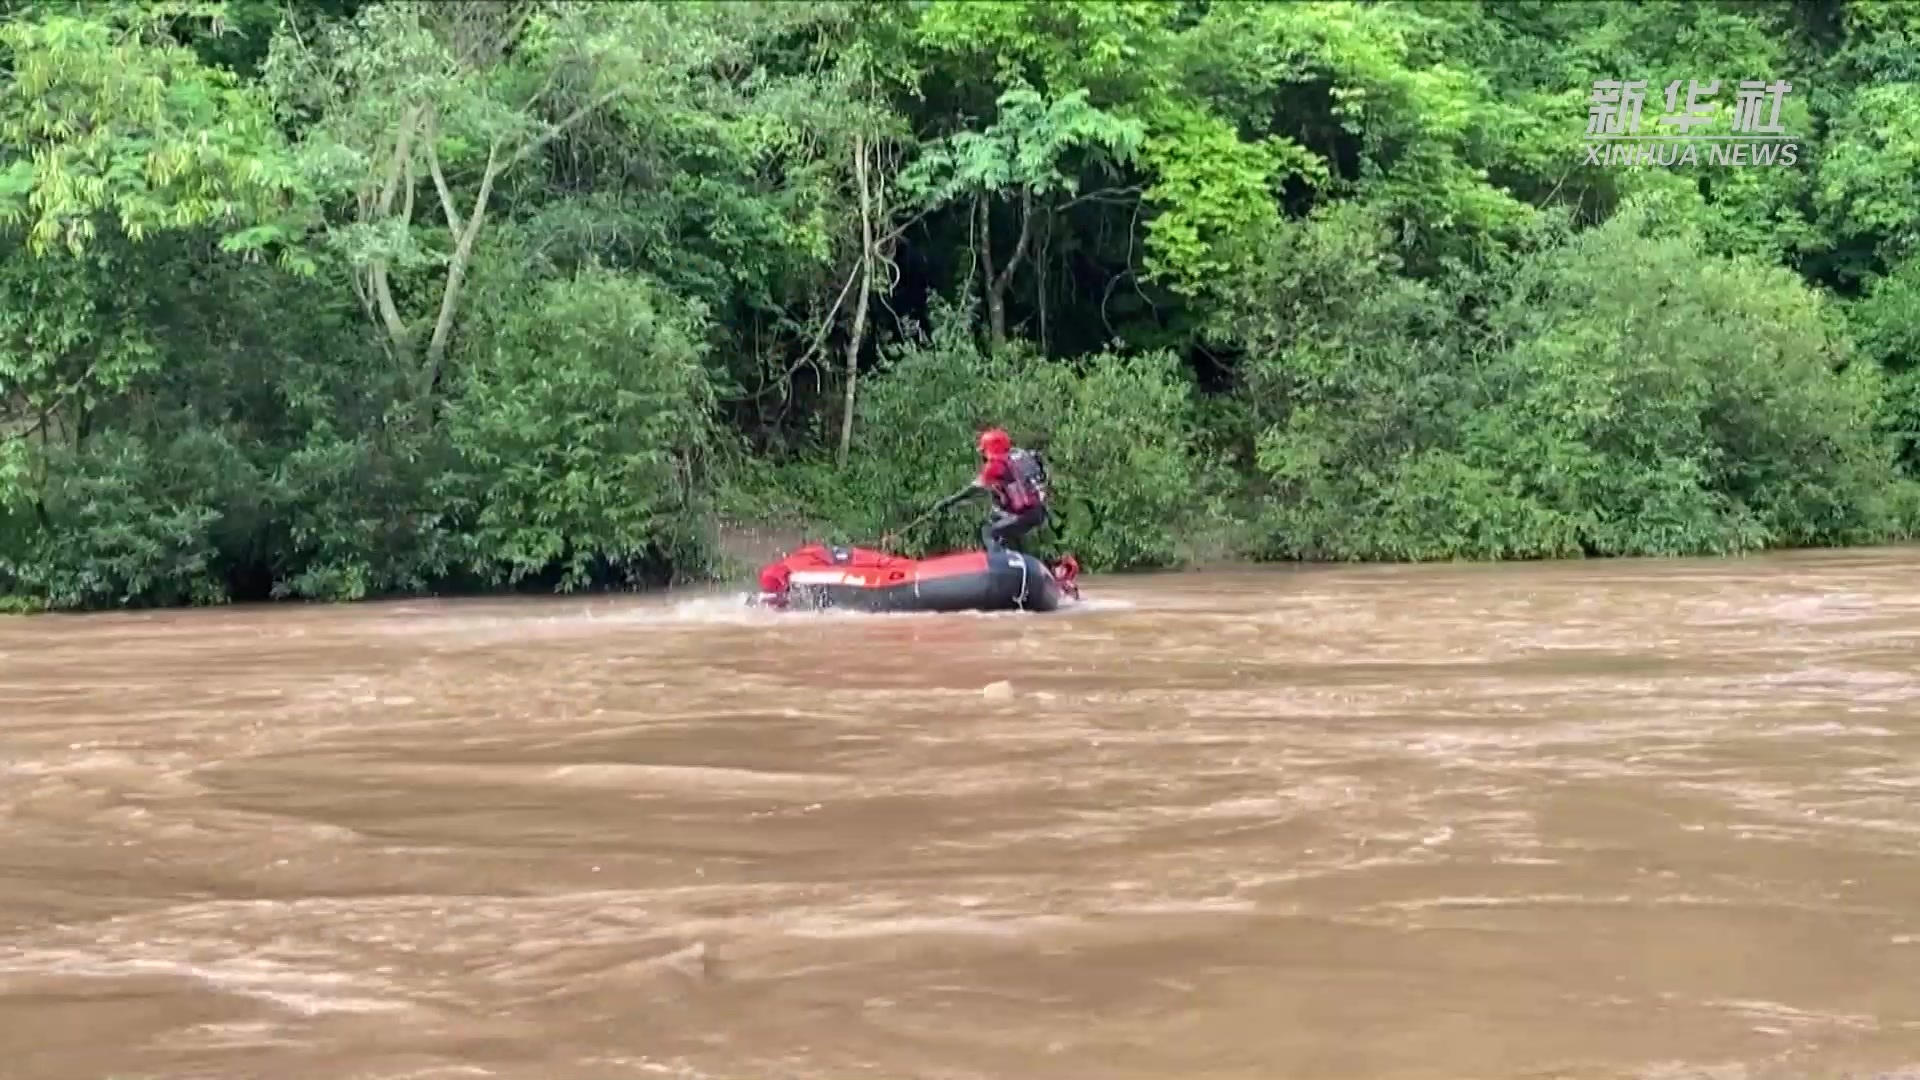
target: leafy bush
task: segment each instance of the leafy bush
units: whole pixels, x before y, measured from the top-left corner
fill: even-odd
[[[1850,347],[1826,303],[1787,273],[1744,258],[1710,257],[1687,226],[1633,207],[1602,227],[1552,242],[1510,266],[1434,286],[1396,276],[1387,238],[1350,207],[1300,227],[1272,273],[1286,285],[1252,323],[1265,352],[1251,364],[1268,423],[1259,436],[1258,468],[1267,488],[1265,553],[1282,557],[1424,559],[1731,553],[1764,547],[1854,542],[1886,534],[1898,516],[1886,500],[1894,478],[1891,454],[1873,428],[1883,400],[1875,366],[1848,363]],[[1478,323],[1456,317],[1479,294],[1493,299]]]
[[[1512,343],[1488,356],[1489,374],[1501,388],[1504,422],[1520,441],[1483,450],[1481,460],[1503,465],[1535,500],[1563,515],[1583,515],[1582,548],[1593,554],[1690,554],[1859,541],[1888,527],[1883,495],[1894,478],[1891,452],[1873,429],[1882,391],[1873,366],[1848,363],[1851,349],[1826,301],[1784,271],[1746,258],[1706,257],[1690,235],[1649,236],[1649,221],[1633,210],[1525,264],[1492,319],[1496,339]]]
[[[702,564],[706,507],[702,469],[714,442],[713,396],[704,365],[703,314],[696,306],[678,301],[645,278],[593,271],[544,286],[465,370],[447,417],[449,437],[461,464],[440,486],[469,536],[472,566],[495,581],[518,582],[530,576],[557,574],[557,587],[570,590],[596,580],[630,583]]]
[[[112,434],[88,442],[82,450],[57,452],[47,462],[48,485],[39,494],[38,527],[20,539],[12,554],[0,549],[0,588],[50,608],[142,607],[217,602],[226,598],[218,533],[229,494],[244,484],[250,469],[238,451],[216,432],[194,432],[156,447],[136,436]]]
[[[1204,523],[1203,468],[1192,451],[1195,402],[1175,358],[1164,352],[1133,355],[1101,353],[1072,365],[1044,360],[1018,348],[991,355],[977,348],[965,323],[943,311],[931,335],[894,358],[885,371],[869,380],[856,408],[854,452],[844,472],[818,459],[788,466],[761,480],[789,493],[761,504],[765,511],[812,518],[834,541],[872,543],[883,533],[907,524],[941,498],[965,486],[979,466],[975,437],[985,426],[1004,426],[1020,445],[1041,447],[1054,481],[1057,524],[1029,535],[1025,548],[1045,555],[1070,550],[1090,569],[1165,566],[1178,562],[1188,529]],[[976,546],[987,503],[983,497],[927,522],[901,538],[903,550],[920,552]]]
[[[1434,510],[1424,506],[1413,513],[1418,523],[1396,521],[1396,474],[1422,452],[1454,445],[1473,399],[1455,308],[1468,283],[1432,284],[1402,277],[1386,211],[1349,203],[1289,225],[1276,239],[1258,276],[1245,283],[1237,304],[1236,330],[1247,344],[1243,392],[1255,447],[1253,467],[1261,530],[1254,554],[1281,558],[1336,559],[1421,557],[1430,552]]]

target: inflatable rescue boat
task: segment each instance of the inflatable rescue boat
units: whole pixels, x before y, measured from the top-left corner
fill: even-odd
[[[870,549],[808,544],[760,570],[760,594],[749,598],[749,604],[778,609],[841,609],[868,612],[1054,611],[1068,599],[1079,599],[1077,561],[1068,554],[1051,566],[1032,556],[1012,550],[958,552],[919,560]]]

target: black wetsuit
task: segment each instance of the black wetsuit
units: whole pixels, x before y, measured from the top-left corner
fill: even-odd
[[[981,532],[985,546],[990,550],[998,550],[1007,546],[1017,546],[1026,535],[1046,522],[1047,508],[1043,503],[1017,513],[995,506]]]

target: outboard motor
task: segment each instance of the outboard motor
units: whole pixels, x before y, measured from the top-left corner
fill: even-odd
[[[787,608],[790,571],[783,561],[763,567],[759,575],[759,593],[748,598],[749,606],[782,609]]]
[[[1075,600],[1081,599],[1077,583],[1079,568],[1077,561],[1071,554],[1066,554],[1049,567],[1062,594]]]

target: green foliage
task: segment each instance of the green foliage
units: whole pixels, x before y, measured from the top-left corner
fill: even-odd
[[[1021,445],[1042,447],[1056,486],[1057,525],[1030,535],[1035,552],[1071,551],[1094,565],[1123,569],[1171,565],[1179,559],[1186,530],[1201,523],[1208,505],[1198,493],[1204,472],[1191,449],[1194,415],[1191,391],[1171,354],[1098,354],[1066,367],[1024,351],[982,352],[954,312],[943,311],[931,335],[900,355],[859,406],[855,454],[846,472],[834,474],[811,462],[791,468],[773,482],[795,496],[783,508],[827,523],[829,535],[839,541],[873,543],[881,533],[906,525],[940,499],[966,486],[979,466],[973,438],[985,425],[1004,425]],[[902,538],[903,549],[923,552],[977,543],[987,506],[983,498],[950,510]]]
[[[1918,21],[1910,4],[1185,3],[1178,0],[935,0],[929,3],[202,2],[13,4],[0,41],[0,606],[35,609],[651,584],[721,573],[717,524],[795,519],[834,539],[872,543],[970,480],[975,431],[994,423],[1045,449],[1058,490],[1057,520],[1028,541],[1041,554],[1072,550],[1090,570],[1176,566],[1207,558],[1440,559],[1694,554],[1895,540],[1920,529],[1920,269],[1914,183]],[[1801,138],[1792,166],[1595,165],[1582,152],[1593,81],[1647,79],[1646,124],[1672,83],[1720,81],[1712,107],[1723,118],[1740,79],[1793,82],[1781,121]],[[975,501],[905,535],[917,552],[974,545],[986,506]]]
[[[1237,332],[1248,344],[1246,420],[1256,441],[1255,466],[1268,536],[1262,552],[1276,556],[1341,559],[1442,557],[1452,545],[1416,521],[1400,526],[1391,517],[1406,463],[1446,442],[1472,404],[1456,314],[1459,296],[1471,283],[1458,279],[1451,289],[1403,277],[1392,244],[1391,210],[1345,203],[1283,230],[1238,304]],[[1405,487],[1430,503],[1444,488]],[[1478,475],[1457,475],[1450,485],[1485,486]],[[1409,509],[1430,518],[1432,509]]]
[[[1046,455],[1061,478],[1060,512],[1065,522],[1057,540],[1058,548],[1086,555],[1093,565],[1108,568],[1144,568],[1176,565],[1194,553],[1194,542],[1218,528],[1207,512],[1216,508],[1212,474],[1194,449],[1195,413],[1191,387],[1171,352],[1130,354],[1102,353],[1085,359],[1064,396]]]
[[[79,422],[114,396],[127,392],[141,376],[157,371],[157,349],[152,338],[153,315],[146,294],[116,290],[115,283],[143,266],[124,250],[108,250],[78,257],[61,250],[42,260],[18,254],[0,263],[0,422],[9,422],[20,435],[37,434],[62,421]]]
[[[1852,542],[1880,529],[1878,498],[1893,478],[1890,459],[1871,429],[1880,391],[1873,367],[1848,365],[1848,350],[1819,298],[1779,268],[1703,255],[1697,241],[1643,236],[1638,215],[1629,213],[1524,268],[1494,325],[1516,344],[1501,361],[1502,374],[1538,373],[1516,403],[1522,415],[1557,417],[1562,444],[1583,448],[1587,468],[1530,470],[1537,498],[1563,509],[1586,507],[1595,517],[1585,544],[1598,554],[1726,552],[1769,546]]]
[[[225,600],[216,533],[222,517],[219,493],[245,465],[244,458],[218,432],[198,432],[181,436],[172,444],[155,447],[136,437],[111,434],[80,451],[57,454],[45,464],[51,479],[39,500],[52,524],[35,532],[14,553],[0,552],[0,581],[9,593],[30,596],[53,608],[167,605]]]
[[[1013,191],[1032,197],[1077,190],[1077,180],[1062,171],[1061,160],[1069,151],[1083,149],[1101,153],[1108,170],[1136,155],[1145,134],[1137,123],[1108,115],[1088,103],[1084,89],[1047,102],[1038,92],[1023,87],[1003,93],[998,102],[1000,120],[983,132],[962,131],[924,148],[914,168],[901,178],[903,190],[932,204],[944,203],[964,195]]]
[[[1772,546],[1855,542],[1889,534],[1897,525],[1884,499],[1895,481],[1892,460],[1874,425],[1881,394],[1876,367],[1848,363],[1848,346],[1822,300],[1781,269],[1705,253],[1696,233],[1675,234],[1637,207],[1596,230],[1565,238],[1478,287],[1498,292],[1483,330],[1471,331],[1448,319],[1451,298],[1381,274],[1361,252],[1325,241],[1306,250],[1349,296],[1314,335],[1320,342],[1282,353],[1272,376],[1291,402],[1283,421],[1262,432],[1259,462],[1271,485],[1272,551],[1300,557],[1423,559],[1734,553]]]
[[[1863,88],[1853,96],[1849,110],[1837,117],[1831,146],[1823,160],[1815,205],[1824,217],[1826,230],[1834,242],[1869,241],[1896,259],[1915,253],[1912,239],[1920,222],[1920,180],[1916,180],[1916,170],[1920,170],[1920,83],[1896,83]]]
[[[707,509],[700,474],[715,437],[711,427],[713,397],[702,361],[703,314],[645,280],[591,271],[571,280],[549,283],[470,366],[449,409],[449,433],[463,467],[446,480],[453,506],[473,519],[474,566],[494,580],[512,581],[557,568],[560,589],[575,589],[600,576],[635,582],[658,564],[685,569],[699,566],[700,522]]]
[[[1275,193],[1280,182],[1297,176],[1324,182],[1324,162],[1289,140],[1273,136],[1258,142],[1243,141],[1228,121],[1189,107],[1171,106],[1158,115],[1157,133],[1146,141],[1145,156],[1157,179],[1143,194],[1148,203],[1161,209],[1148,225],[1144,269],[1188,297],[1206,295],[1210,287],[1244,273],[1262,242],[1276,230],[1280,219]]]
[[[242,84],[230,73],[206,67],[189,51],[160,34],[159,22],[179,5],[102,4],[70,12],[51,11],[0,22],[0,42],[9,66],[0,90],[0,229],[21,230],[30,249],[39,255],[58,245],[78,256],[107,224],[135,241],[162,230],[222,227],[228,250],[258,252],[290,238],[300,179],[283,155],[268,100],[257,86]],[[295,248],[280,249],[290,268],[310,266]]]

